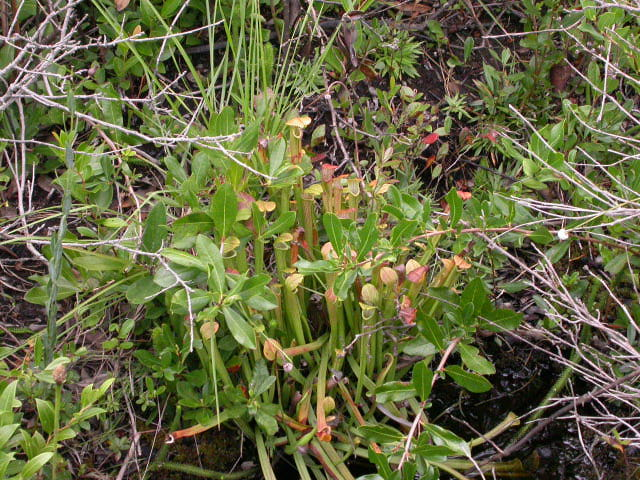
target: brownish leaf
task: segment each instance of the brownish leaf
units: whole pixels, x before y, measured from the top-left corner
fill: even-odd
[[[121,11],[123,10],[129,5],[130,1],[131,0],[115,0],[115,4],[117,11]]]

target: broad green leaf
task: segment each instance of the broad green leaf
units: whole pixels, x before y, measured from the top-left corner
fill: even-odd
[[[294,225],[296,218],[296,212],[290,211],[280,216],[270,225],[268,227],[265,232],[261,235],[264,239],[284,232],[290,229]]]
[[[343,256],[345,247],[343,227],[339,218],[334,213],[325,213],[322,218],[322,220],[325,230],[334,250],[339,257]]]
[[[230,290],[229,295],[239,295],[241,299],[245,300],[259,294],[263,294],[268,288],[266,287],[272,279],[268,274],[258,274],[247,279],[243,278]]]
[[[240,313],[229,307],[223,307],[222,310],[228,327],[235,340],[241,345],[252,350],[256,348],[255,338],[255,334],[251,326],[243,317]]]
[[[54,431],[54,409],[52,403],[48,401],[42,399],[36,398],[36,405],[41,426],[45,433],[50,434]]]
[[[211,179],[211,161],[207,152],[198,152],[193,156],[191,164],[191,176],[195,181],[198,188],[203,188]]]
[[[268,289],[261,295],[256,295],[251,297],[245,301],[249,307],[259,311],[266,311],[276,309],[278,306],[278,301],[274,294]]]
[[[402,441],[405,436],[403,433],[392,427],[384,425],[366,425],[358,427],[358,434],[370,441],[382,444],[396,443]]]
[[[415,365],[413,369],[412,382],[415,389],[423,402],[426,402],[430,396],[434,374],[425,361],[420,361]]]
[[[446,373],[459,385],[473,393],[482,393],[491,390],[492,386],[490,382],[486,378],[474,373],[466,371],[457,365],[452,365],[445,368]]]
[[[416,396],[416,390],[412,385],[397,381],[391,381],[393,382],[388,382],[375,389],[376,402],[383,403],[406,400]]]
[[[186,252],[179,250],[171,248],[166,248],[161,251],[161,254],[171,261],[179,265],[186,267],[190,267],[195,268],[206,271],[208,266],[202,261],[196,257]]]
[[[253,123],[247,126],[240,137],[233,145],[233,150],[247,153],[251,152],[257,147],[260,131],[262,127],[262,121],[254,121]]]
[[[183,2],[180,0],[166,0],[162,3],[162,7],[160,13],[161,17],[166,20],[174,14],[179,9]]]
[[[409,237],[415,232],[418,222],[413,220],[401,220],[393,229],[391,235],[391,244],[395,247],[399,246]]]
[[[341,300],[345,300],[348,295],[350,289],[354,282],[356,278],[357,274],[356,270],[348,270],[340,273],[336,278],[334,285],[334,292],[337,297]]]
[[[333,262],[324,260],[320,260],[312,262],[302,259],[300,259],[295,265],[299,273],[307,275],[307,274],[320,273],[333,273],[338,271],[338,268]]]
[[[462,216],[463,205],[462,200],[458,195],[456,189],[452,188],[446,196],[445,198],[450,210],[449,214],[450,220],[450,228],[455,228]]]
[[[568,251],[569,247],[572,242],[569,240],[563,241],[552,247],[545,252],[545,256],[546,256],[550,263],[554,264],[560,261],[565,255]]]
[[[256,422],[260,425],[267,435],[273,436],[277,433],[279,428],[278,423],[275,417],[265,412],[264,412],[262,408],[258,408],[255,417]]]
[[[457,455],[456,451],[444,445],[433,445],[425,441],[419,441],[422,440],[430,440],[430,434],[423,434],[415,446],[412,451],[413,454],[421,456],[427,461],[440,462],[445,462],[448,456]]]
[[[554,236],[550,233],[548,229],[544,227],[539,227],[528,236],[534,242],[542,245],[546,245],[550,243],[554,240]]]
[[[142,243],[143,249],[147,252],[157,252],[161,247],[168,234],[166,208],[164,204],[159,201],[152,209],[149,213],[146,220],[142,238]]]
[[[7,442],[11,439],[17,429],[21,425],[17,424],[9,424],[0,427],[0,449],[2,449]]]
[[[56,442],[60,442],[74,438],[77,436],[77,432],[72,428],[68,427],[59,431],[55,436],[55,440]]]
[[[375,213],[368,216],[362,228],[358,232],[359,242],[358,249],[358,253],[356,261],[360,262],[364,260],[377,240],[378,240],[379,234],[377,227],[378,221],[378,217]]]
[[[196,239],[196,250],[199,259],[207,264],[208,270],[209,288],[216,293],[221,293],[226,290],[225,275],[225,271],[223,258],[219,248],[210,238],[204,235],[198,235]]]
[[[504,330],[513,330],[519,327],[524,316],[522,313],[513,311],[508,309],[498,309],[494,311],[482,314],[482,318],[492,323],[482,322],[482,328],[492,331],[500,332]]]
[[[196,235],[200,233],[208,233],[213,232],[214,226],[212,218],[204,212],[197,212],[178,219],[172,225],[173,236],[172,241],[173,248],[186,249],[194,247]]]
[[[29,480],[33,478],[44,466],[53,456],[55,454],[52,452],[45,452],[36,456],[27,462],[22,469],[20,473],[20,479]]]
[[[458,454],[462,454],[470,458],[471,454],[469,444],[452,432],[434,424],[428,424],[423,426],[423,431],[429,434],[437,445],[443,445],[453,450]]]
[[[0,413],[12,412],[13,408],[17,406],[15,399],[16,391],[18,382],[16,380],[6,386],[3,391],[0,395]]]
[[[366,480],[386,480],[392,478],[393,472],[390,465],[386,454],[382,452],[377,452],[369,445],[368,452],[368,458],[370,462],[378,467],[378,470],[382,476],[375,474],[370,475],[378,475],[371,478]],[[364,480],[361,476],[357,480]]]
[[[90,253],[85,255],[79,256],[72,259],[72,262],[76,265],[89,271],[124,271],[130,264],[130,262],[119,257],[95,253]]]
[[[264,361],[262,359],[256,363],[251,381],[249,387],[249,394],[252,398],[256,398],[269,389],[276,381],[276,377],[269,374],[269,372]]]
[[[460,301],[460,306],[464,308],[468,304],[473,304],[473,311],[472,315],[476,315],[481,312],[488,301],[488,297],[486,289],[482,280],[478,276],[469,283],[462,293]]]
[[[238,210],[238,200],[235,192],[230,184],[223,184],[218,188],[211,201],[211,216],[214,220],[214,224],[220,236],[224,238],[229,234],[233,225],[236,221]]]
[[[479,354],[479,350],[475,347],[461,343],[460,343],[457,348],[464,364],[471,370],[481,375],[490,375],[495,374],[496,371],[494,366],[490,361]]]
[[[424,357],[429,357],[434,355],[438,353],[438,349],[430,342],[428,342],[424,336],[420,335],[402,344],[401,349],[402,352],[408,355],[412,355]]]
[[[155,283],[150,275],[138,280],[128,287],[126,293],[126,297],[129,302],[134,305],[141,305],[147,303],[163,291],[163,287]]]
[[[425,338],[435,346],[440,351],[444,351],[446,336],[435,318],[429,315],[418,315],[418,323]]]
[[[188,294],[184,288],[180,288],[173,295],[171,299],[171,309],[172,313],[180,315],[187,315],[191,313],[195,314],[207,306],[208,306],[212,298],[212,294],[197,288]]]

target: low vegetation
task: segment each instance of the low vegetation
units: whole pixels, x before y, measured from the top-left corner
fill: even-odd
[[[637,478],[639,449],[640,199],[640,9],[625,1],[457,2],[238,0],[54,0],[46,3],[29,1],[4,3],[0,10],[0,153],[2,322],[0,326],[0,477],[5,478],[267,478],[394,480],[515,476],[534,478]]]

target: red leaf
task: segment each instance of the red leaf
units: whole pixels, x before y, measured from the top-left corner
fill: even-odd
[[[428,135],[422,139],[422,143],[426,145],[431,145],[435,143],[439,138],[439,134],[438,134],[434,132]]]
[[[420,266],[410,272],[407,276],[408,280],[413,283],[419,283],[424,281],[426,277],[426,273],[428,272],[429,268],[428,266]]]
[[[488,139],[489,140],[493,143],[496,143],[497,139],[498,132],[497,132],[494,130],[490,130],[489,133],[482,135],[483,137]]]

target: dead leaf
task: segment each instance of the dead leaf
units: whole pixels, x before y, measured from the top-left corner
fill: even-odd
[[[123,10],[129,5],[130,1],[131,0],[115,0],[115,4],[117,11],[121,11]]]
[[[571,66],[567,64],[564,63],[553,66],[550,71],[550,80],[553,86],[555,91],[559,93],[565,90],[568,82],[572,76],[573,72]]]
[[[411,325],[415,324],[416,320],[417,310],[411,306],[411,300],[407,296],[403,296],[399,312],[399,316],[402,320],[405,325]]]

